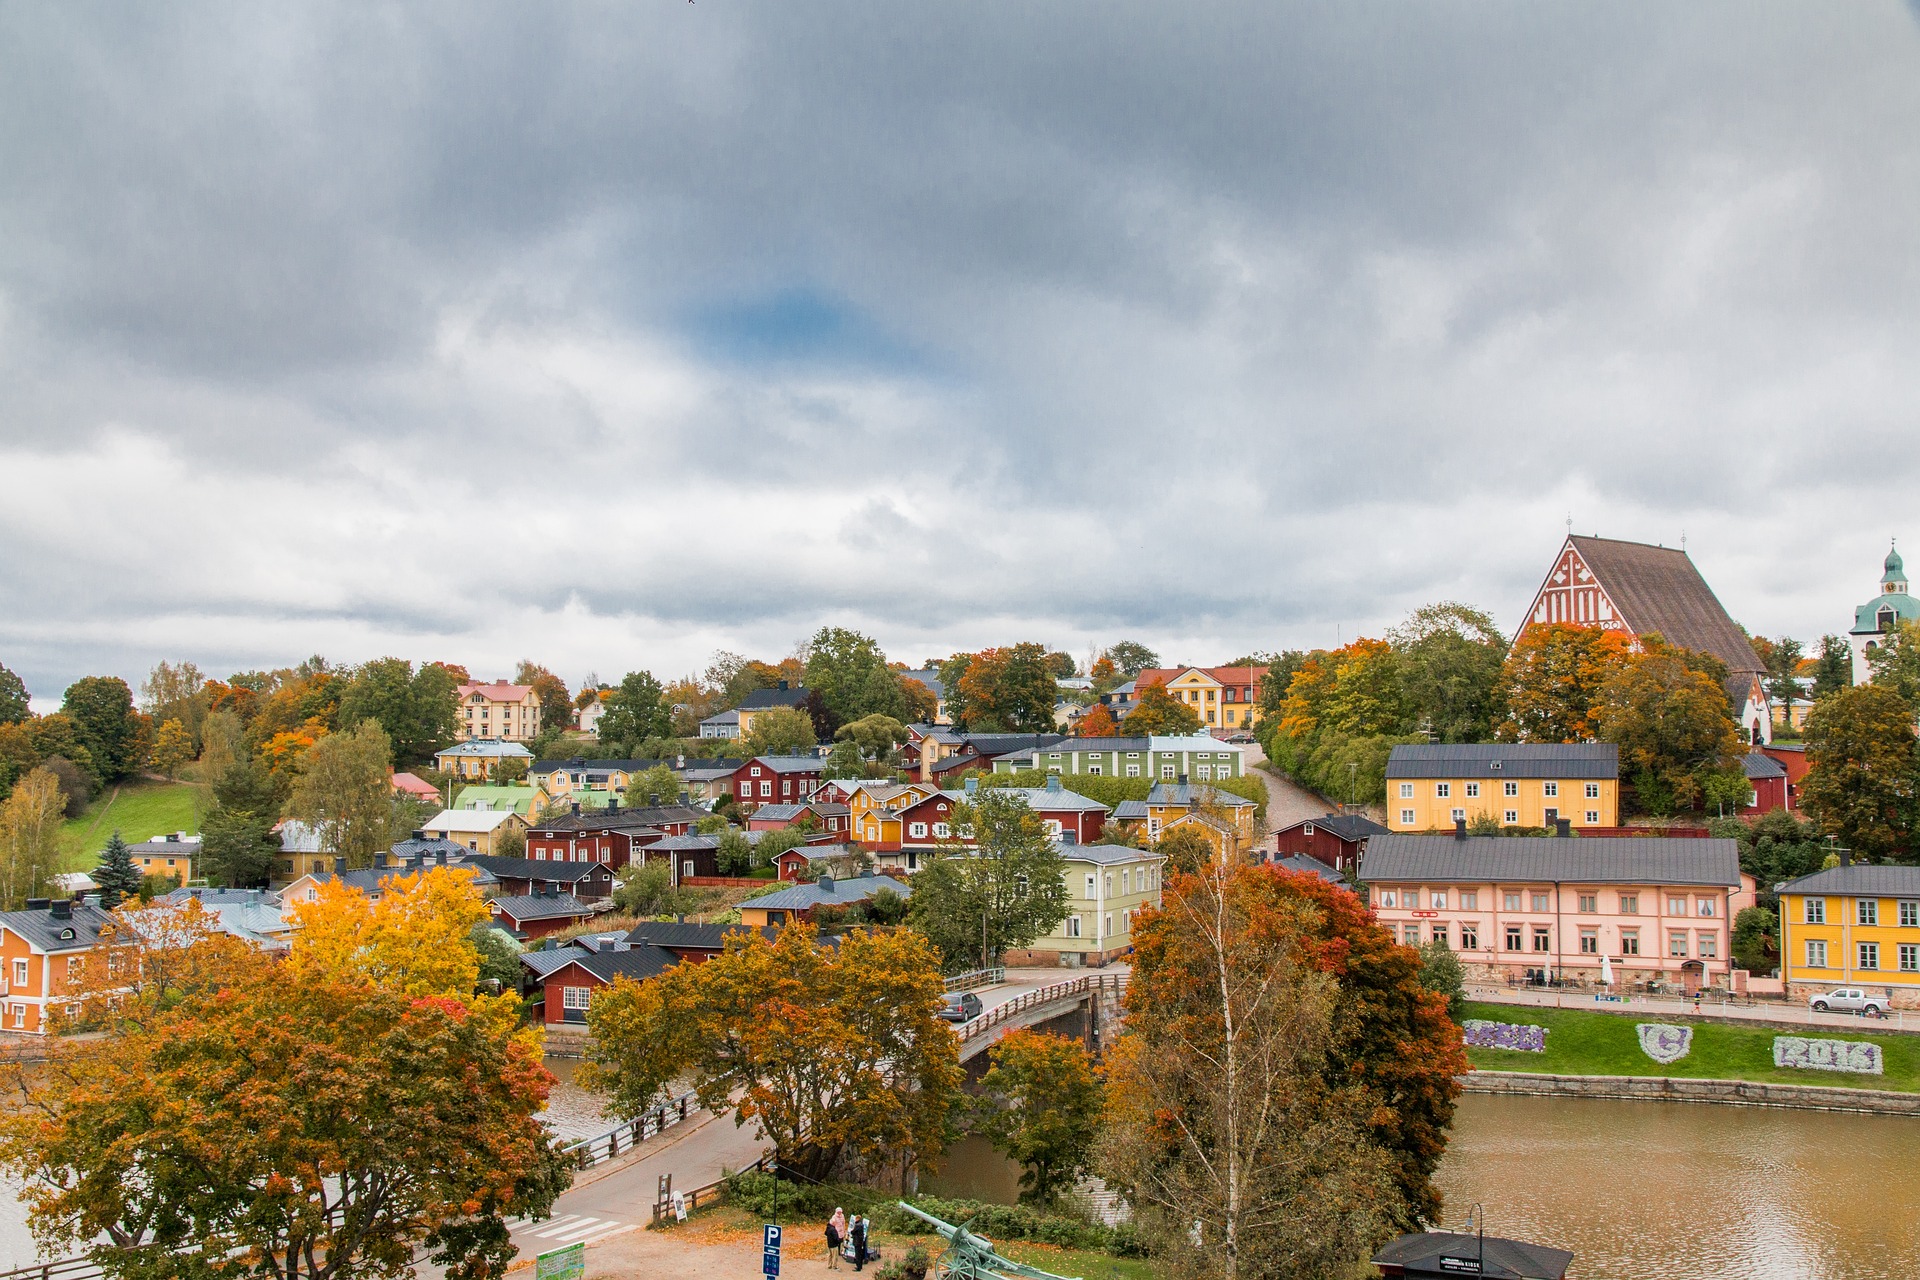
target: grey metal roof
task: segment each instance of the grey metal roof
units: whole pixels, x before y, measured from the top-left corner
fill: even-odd
[[[1418,835],[1387,833],[1371,837],[1360,868],[1360,878],[1371,883],[1430,882],[1507,883],[1540,882],[1739,886],[1739,848],[1733,839],[1695,839],[1656,837],[1590,838]]]
[[[792,888],[742,902],[742,908],[764,909],[806,910],[821,904],[849,904],[866,901],[885,889],[904,897],[910,896],[912,891],[909,883],[887,876],[872,875],[833,880],[829,889],[824,881],[813,884],[799,884]]]
[[[1393,746],[1385,774],[1388,779],[1463,778],[1526,779],[1618,779],[1618,748],[1613,744],[1528,744],[1422,744]]]
[[[824,759],[814,755],[804,756],[767,756],[755,757],[748,763],[765,767],[777,774],[798,773],[818,773],[824,766]]]
[[[689,834],[685,835],[666,837],[645,847],[650,851],[708,851],[716,849],[720,840],[720,836],[712,835]],[[764,832],[748,834],[770,834]]]
[[[807,804],[781,803],[759,805],[750,816],[754,819],[768,821],[779,820],[793,821],[808,809]]]
[[[735,710],[763,710],[778,707],[796,707],[806,702],[809,692],[805,687],[790,687],[785,689],[775,688],[758,690],[745,696]]]
[[[694,949],[721,950],[729,934],[752,934],[757,932],[771,941],[777,939],[780,929],[772,926],[757,927],[738,924],[721,924],[674,921],[645,921],[635,926],[625,937],[630,942]]]
[[[1219,790],[1209,784],[1175,783],[1157,782],[1150,790],[1146,803],[1162,805],[1182,804],[1191,805],[1198,800],[1207,800],[1228,808],[1255,807],[1255,802],[1231,793]]]
[[[1310,825],[1331,833],[1341,840],[1351,843],[1388,833],[1388,828],[1362,815],[1329,814],[1319,818],[1305,819],[1282,830],[1291,831]]]
[[[193,835],[183,839],[163,837],[127,845],[130,852],[135,855],[171,855],[179,857],[197,856],[201,851],[203,843],[201,836]]]
[[[993,793],[1022,797],[1034,812],[1056,812],[1061,811],[1084,812],[1096,810],[1108,811],[1108,806],[1065,788],[1056,789],[1044,787],[998,787],[986,789]],[[966,793],[942,792],[943,795],[955,796],[963,800],[969,798]]]
[[[1090,863],[1096,865],[1113,865],[1124,862],[1162,859],[1163,855],[1147,850],[1124,845],[1094,843],[1075,845],[1056,845],[1056,851],[1065,861]]]
[[[1744,775],[1751,780],[1785,777],[1787,772],[1784,765],[1759,751],[1754,751],[1746,754],[1743,760]]]
[[[55,919],[50,908],[0,913],[0,924],[26,940],[32,947],[43,952],[69,951],[91,948],[99,939],[102,932],[116,923],[110,914],[86,902],[72,902],[70,919]]]
[[[1113,815],[1116,820],[1145,820],[1150,816],[1146,801],[1128,799],[1120,802],[1115,809]]]
[[[1306,855],[1292,854],[1273,859],[1271,864],[1283,870],[1298,873],[1310,873],[1335,884],[1346,885],[1346,879],[1337,871],[1316,859]]]
[[[520,922],[560,918],[590,917],[594,912],[592,908],[581,902],[570,893],[561,893],[556,896],[528,895],[493,899],[488,905]]]
[[[575,883],[592,878],[611,877],[611,871],[606,863],[558,860],[553,861],[507,856],[479,855],[466,858],[466,864],[486,870],[496,879],[524,879],[541,880],[557,883]]]
[[[620,950],[595,951],[572,945],[549,952],[522,953],[521,961],[544,979],[572,964],[576,964],[597,978],[609,982],[619,976],[641,981],[655,976],[679,963],[679,958],[671,953],[643,943]],[[561,957],[558,964],[549,959],[531,961],[532,956]]]
[[[1058,751],[1063,753],[1078,752],[1147,751],[1151,746],[1151,737],[1084,738],[1065,739],[1033,748],[1050,753]]]
[[[1794,893],[1920,897],[1920,866],[1854,863],[1825,869],[1778,886],[1779,892]]]

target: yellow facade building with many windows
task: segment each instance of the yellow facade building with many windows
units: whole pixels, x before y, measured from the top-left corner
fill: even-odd
[[[1780,886],[1782,971],[1790,999],[1811,999],[1837,988],[1857,987],[1885,997],[1889,1007],[1920,1008],[1920,867],[1850,864],[1825,869]]]
[[[538,736],[541,728],[542,710],[538,693],[530,686],[498,681],[486,684],[472,683],[459,685],[456,691],[462,733],[467,740],[486,739],[514,742],[529,741]]]
[[[1611,744],[1436,744],[1393,746],[1385,773],[1388,826],[1394,832],[1446,831],[1463,819],[1470,824],[1489,820],[1501,827],[1547,828],[1564,819],[1575,828],[1619,825],[1619,783],[1618,748]]]
[[[1141,671],[1134,681],[1136,691],[1159,682],[1175,700],[1186,703],[1195,713],[1204,729],[1223,736],[1250,730],[1260,719],[1258,700],[1260,688],[1268,667],[1238,667],[1149,669]]]

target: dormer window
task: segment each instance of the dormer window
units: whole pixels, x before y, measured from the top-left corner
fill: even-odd
[[[1896,619],[1896,614],[1893,608],[1889,606],[1884,606],[1877,612],[1877,629],[1882,632],[1890,632],[1894,630]]]

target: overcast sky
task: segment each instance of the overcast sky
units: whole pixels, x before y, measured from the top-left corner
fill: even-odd
[[[216,671],[396,654],[505,675],[525,655],[565,676],[695,670],[717,647],[776,657],[823,623],[864,628],[904,661],[1027,638],[1074,650],[1131,636],[1189,663],[1376,632],[1428,600],[1464,599],[1514,628],[1566,530],[1687,546],[1734,617],[1764,634],[1843,631],[1894,535],[1920,539],[1914,440],[1920,389],[1920,36],[1901,4],[1036,4],[626,3],[557,5],[11,5],[0,9],[0,652],[42,700],[89,672],[138,678],[161,657]]]

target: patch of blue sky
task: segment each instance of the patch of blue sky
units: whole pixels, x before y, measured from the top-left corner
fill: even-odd
[[[685,332],[706,354],[746,364],[795,363],[852,366],[901,372],[932,372],[928,355],[891,333],[861,310],[827,293],[808,287],[795,287],[751,300],[726,302],[694,311],[686,323]]]

